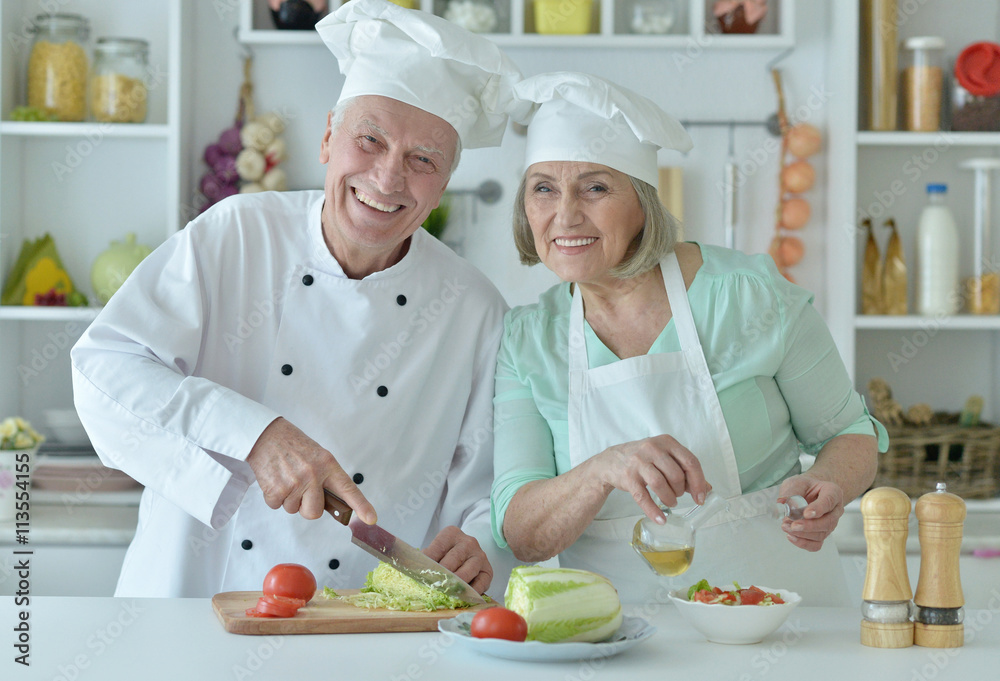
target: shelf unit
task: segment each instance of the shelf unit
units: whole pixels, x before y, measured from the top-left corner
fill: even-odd
[[[885,315],[858,315],[855,322],[856,330],[918,330],[925,329],[948,330],[1000,330],[1000,315],[977,315],[961,314],[951,316],[933,317],[914,315],[889,316]]]
[[[705,49],[762,49],[791,47],[794,43],[794,0],[772,0],[767,14],[755,34],[744,35],[722,34],[715,29],[716,22],[711,12],[713,0],[677,0],[677,18],[669,34],[633,34],[630,27],[632,9],[637,0],[593,0],[591,27],[590,33],[575,35],[538,34],[535,29],[534,0],[495,0],[493,4],[498,13],[498,25],[502,31],[485,35],[499,45],[521,47],[597,47],[614,48],[633,47],[686,49],[694,51]],[[239,39],[247,45],[318,45],[322,43],[316,31],[275,30],[266,3],[261,0],[241,0]],[[418,0],[419,9],[444,17],[448,0]],[[565,0],[569,4],[592,0]]]
[[[865,396],[870,378],[885,378],[904,407],[923,401],[940,410],[959,411],[968,396],[978,394],[985,398],[984,420],[1000,419],[1000,315],[984,316],[965,314],[936,317],[915,315],[889,316],[860,314],[860,279],[867,234],[859,228],[861,218],[871,216],[883,257],[887,231],[880,228],[889,216],[895,220],[903,241],[908,271],[910,308],[915,300],[915,227],[925,201],[925,184],[940,181],[949,185],[948,203],[960,228],[961,278],[972,274],[973,172],[960,169],[960,162],[973,157],[1000,157],[1000,133],[875,131],[863,130],[859,116],[859,47],[860,1],[831,3],[832,19],[828,78],[831,84],[840,84],[839,96],[830,99],[829,162],[831,201],[828,208],[827,267],[827,319],[857,388]],[[959,18],[943,0],[930,0],[915,11],[905,10],[901,1],[899,39],[920,35],[942,35],[946,41],[946,59],[952,59],[965,45],[978,40],[997,40],[997,20],[1000,14],[993,0],[971,0]],[[994,178],[993,206],[1000,206],[1000,178]],[[993,225],[993,247],[996,254],[1000,235]]]
[[[89,57],[97,38],[105,36],[139,37],[149,42],[150,85],[147,122],[139,124],[105,123],[18,122],[7,120],[13,107],[24,104],[25,74],[33,36],[28,30],[35,15],[48,11],[33,0],[4,0],[0,9],[0,34],[5,36],[0,52],[0,282],[4,282],[24,242],[51,233],[64,265],[77,288],[87,294],[92,305],[98,302],[90,284],[90,266],[98,254],[131,231],[140,242],[155,248],[190,219],[193,194],[187,153],[190,147],[191,117],[186,113],[191,76],[191,32],[194,0],[169,0],[152,4],[101,0],[62,0],[56,11],[81,14],[90,21]],[[17,414],[27,418],[44,433],[43,409],[72,407],[69,349],[101,308],[2,306],[0,314],[0,417]]]

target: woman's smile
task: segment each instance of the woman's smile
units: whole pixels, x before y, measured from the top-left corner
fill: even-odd
[[[594,243],[598,241],[598,237],[556,237],[553,241],[557,249],[562,253],[566,255],[573,255],[581,253],[589,249]]]

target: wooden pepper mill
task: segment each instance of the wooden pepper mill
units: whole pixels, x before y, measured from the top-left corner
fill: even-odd
[[[910,619],[910,603],[912,595],[906,564],[906,543],[911,502],[909,497],[900,490],[889,487],[879,487],[864,494],[861,504],[867,550],[867,568],[863,594],[861,632],[861,643],[867,646],[881,648],[900,648],[914,645],[914,626]]]
[[[965,503],[961,497],[947,492],[945,483],[937,483],[936,491],[921,496],[916,503],[916,514],[919,524],[919,536],[921,548],[921,561],[915,603],[914,644],[926,647],[945,648],[961,647],[964,643],[964,600],[960,577],[959,558],[966,508]]]

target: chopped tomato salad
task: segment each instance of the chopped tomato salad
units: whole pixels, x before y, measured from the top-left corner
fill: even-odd
[[[734,589],[728,590],[710,586],[707,580],[702,580],[689,588],[687,600],[709,604],[736,605],[766,605],[784,604],[785,602],[779,594],[765,591],[753,585],[746,589],[741,588],[738,583],[733,583]]]

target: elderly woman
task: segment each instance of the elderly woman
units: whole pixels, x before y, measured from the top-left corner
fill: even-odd
[[[608,575],[626,601],[659,598],[665,590],[707,578],[714,584],[753,583],[796,590],[814,604],[848,604],[845,583],[836,550],[827,540],[848,502],[873,482],[877,448],[885,449],[888,437],[854,390],[826,326],[812,306],[812,295],[781,277],[769,257],[676,240],[677,224],[657,200],[657,149],[689,150],[691,142],[683,128],[650,100],[600,79],[582,74],[554,73],[529,78],[515,86],[517,118],[528,123],[526,171],[515,204],[514,237],[523,264],[543,263],[563,280],[532,305],[512,309],[506,316],[496,375],[495,479],[492,490],[494,537],[523,561],[541,561],[557,555],[562,564]],[[697,532],[693,564],[686,575],[668,580],[654,574],[629,546],[637,519],[665,522],[660,506],[701,504],[710,488],[730,502]],[[802,519],[777,521],[768,514],[777,499],[800,494],[809,502]],[[817,457],[804,474],[799,464],[800,446]]]

